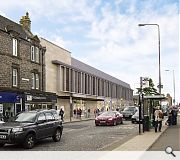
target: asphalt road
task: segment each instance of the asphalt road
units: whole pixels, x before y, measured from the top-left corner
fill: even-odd
[[[121,144],[138,134],[138,124],[133,124],[132,125],[130,121],[124,121],[124,124],[122,124],[115,126],[98,126],[96,127],[94,123],[94,120],[84,121],[64,124],[64,128],[62,138],[60,142],[53,142],[51,138],[46,139],[41,141],[37,143],[33,149],[30,150],[35,151],[99,151],[112,150],[117,147]],[[0,148],[1,151],[18,151],[25,150],[19,145],[11,145],[7,144],[2,148]]]

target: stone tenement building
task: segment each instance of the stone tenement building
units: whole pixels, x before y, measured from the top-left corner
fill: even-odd
[[[0,70],[0,116],[5,116],[7,108],[8,110],[9,108],[12,114],[13,115],[22,110],[28,110],[37,108],[42,107],[47,107],[52,108],[56,102],[56,98],[55,94],[45,92],[45,70],[44,57],[46,49],[41,46],[39,38],[31,33],[31,21],[27,12],[26,15],[21,17],[20,24],[18,24],[0,15],[0,63],[1,61]]]

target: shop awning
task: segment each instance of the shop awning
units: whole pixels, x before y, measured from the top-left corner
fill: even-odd
[[[18,93],[4,92],[0,92],[0,103],[15,103],[20,102],[20,95],[16,94]]]

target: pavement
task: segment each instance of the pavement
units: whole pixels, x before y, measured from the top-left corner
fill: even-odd
[[[162,131],[160,132],[156,132],[155,134],[154,128],[149,131],[147,131],[140,135],[138,135],[134,137],[120,146],[113,150],[114,151],[146,151],[150,150],[157,151],[163,150],[164,151],[167,146],[171,146],[176,150],[179,145],[179,140],[178,142],[180,130],[180,116],[178,116],[178,120],[177,125],[173,126],[169,126],[165,125],[165,121],[168,119],[164,119],[162,126]],[[163,147],[162,142],[163,141],[165,145]],[[177,137],[178,137],[178,138],[174,138]],[[173,142],[172,140],[173,138]],[[162,139],[164,140],[161,140]],[[156,145],[157,144],[159,145]]]
[[[159,138],[149,149],[148,151],[164,151],[167,146],[171,146],[172,147],[174,151],[180,151],[180,116],[178,117],[178,121],[177,125],[175,125],[168,127],[168,128]]]
[[[177,139],[178,137],[179,140],[179,138],[176,133],[180,133],[180,116],[179,114],[177,125],[173,126],[169,126],[165,125],[167,118],[164,119],[162,123],[162,127],[161,132],[156,132],[155,134],[154,128],[150,129],[150,131],[145,131],[145,132],[135,136],[130,139],[118,147],[113,150],[114,151],[149,151],[147,150],[155,151],[164,150],[165,148],[161,146],[162,142],[160,141],[163,141],[166,145],[164,146],[168,146],[168,144],[174,148],[176,150],[180,150],[179,147],[180,145],[178,144],[177,143],[178,142]],[[64,120],[64,123],[68,123],[77,122],[81,121],[94,120],[94,118],[92,115],[90,118],[86,118],[82,117],[81,119],[73,118],[71,120],[67,119]],[[174,134],[177,138],[175,138],[172,138]],[[170,140],[173,139],[174,141]],[[159,144],[158,142],[159,140]],[[169,144],[168,142],[169,140]],[[176,141],[176,144],[175,142]]]

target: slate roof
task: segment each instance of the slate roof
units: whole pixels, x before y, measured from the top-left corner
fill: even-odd
[[[19,33],[21,38],[26,39],[34,36],[33,35],[30,31],[25,30],[21,25],[7,18],[0,15],[0,30],[2,30],[6,32],[8,31],[6,30],[11,30],[15,31]]]
[[[79,68],[79,69],[92,74],[98,76],[96,77],[100,77],[116,84],[118,84],[127,88],[131,89],[129,84],[118,79],[114,77],[99,70],[80,61],[72,57],[71,60],[71,66],[76,67],[74,68]]]

